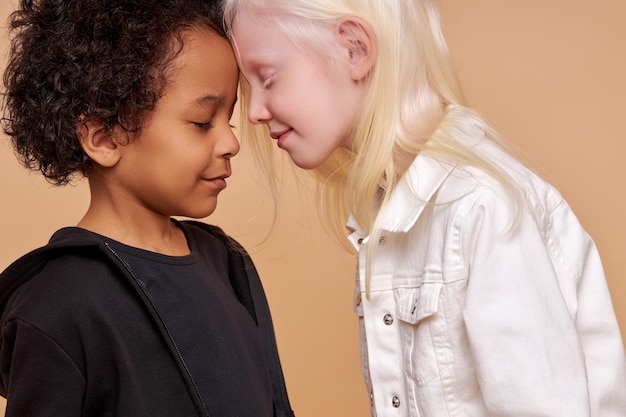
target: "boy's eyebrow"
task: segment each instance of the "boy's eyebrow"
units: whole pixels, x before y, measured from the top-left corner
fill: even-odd
[[[220,95],[210,94],[206,95],[198,98],[189,103],[196,106],[203,106],[207,104],[220,104],[225,101],[225,97]],[[237,103],[238,97],[236,96],[234,101],[233,106]]]
[[[211,103],[218,103],[218,104],[224,101],[224,97],[219,95],[211,94],[207,94],[207,95],[197,98],[190,103],[190,104],[194,105],[201,106]]]

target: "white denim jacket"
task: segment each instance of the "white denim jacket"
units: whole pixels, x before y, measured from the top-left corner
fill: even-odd
[[[378,417],[626,417],[626,356],[597,248],[558,191],[499,149],[493,142],[484,139],[476,146],[507,169],[522,191],[525,206],[516,225],[511,223],[515,205],[498,183],[479,170],[446,165],[419,154],[393,193],[387,209],[381,212],[383,231],[372,266],[369,300],[365,292],[365,247],[371,243],[352,218],[347,225],[355,231],[349,238],[360,252],[355,302],[361,325],[362,368],[372,399],[372,415]]]

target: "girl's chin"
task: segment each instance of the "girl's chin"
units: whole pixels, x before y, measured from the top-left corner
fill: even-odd
[[[308,170],[312,170],[317,168],[321,166],[326,159],[321,160],[321,161],[310,157],[310,156],[299,157],[298,155],[294,155],[290,152],[290,156],[295,165],[302,169]]]

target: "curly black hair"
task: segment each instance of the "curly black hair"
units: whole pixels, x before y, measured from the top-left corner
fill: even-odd
[[[130,132],[137,132],[146,114],[153,109],[165,86],[168,66],[183,46],[183,34],[190,28],[210,28],[225,38],[219,0],[21,0],[19,8],[9,16],[9,28],[12,35],[9,59],[3,78],[5,88],[3,104],[2,128],[9,135],[18,159],[27,168],[40,171],[48,181],[56,185],[68,184],[76,174],[87,176],[93,164],[81,148],[76,129],[81,120],[95,118],[109,129],[117,125]]]

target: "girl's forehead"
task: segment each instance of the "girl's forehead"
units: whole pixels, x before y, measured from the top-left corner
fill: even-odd
[[[234,22],[231,33],[231,39],[234,48],[245,54],[263,55],[268,53],[277,48],[283,47],[290,42],[289,38],[277,25],[272,23],[271,18],[267,17],[263,18],[251,17],[247,13],[237,17]]]
[[[262,39],[258,39],[258,42],[250,43],[246,42],[246,39],[242,39],[235,36],[231,40],[232,45],[236,60],[242,73],[246,76],[250,73],[258,70],[264,67],[274,67],[278,65],[282,62],[286,52],[285,48],[277,47],[268,42],[263,42]]]

